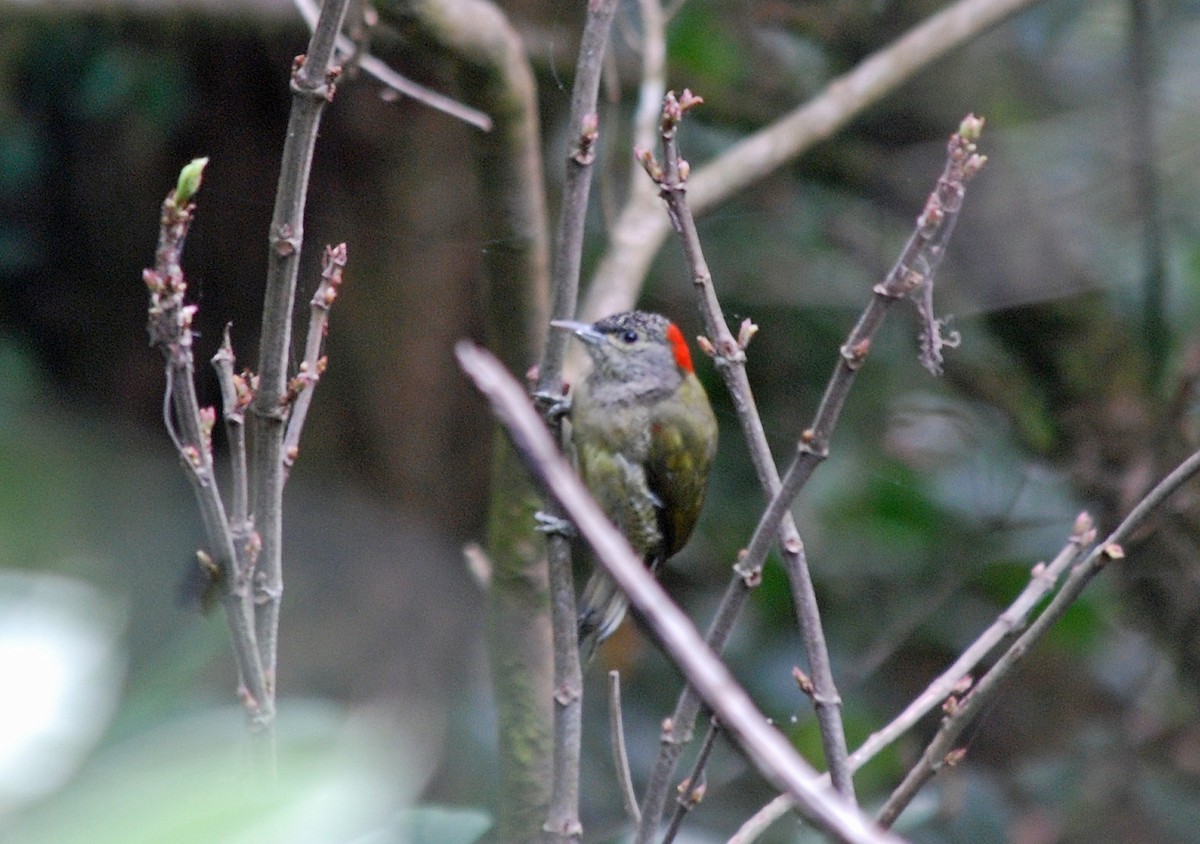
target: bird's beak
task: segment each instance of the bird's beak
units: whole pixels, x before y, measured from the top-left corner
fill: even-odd
[[[587,345],[598,345],[604,340],[604,335],[588,323],[565,320],[551,320],[550,325],[554,328],[570,332]]]

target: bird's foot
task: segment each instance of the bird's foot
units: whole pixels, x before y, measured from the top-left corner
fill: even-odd
[[[577,535],[577,530],[570,520],[539,510],[534,513],[535,529],[539,532],[549,535],[559,536],[569,540],[574,539]]]
[[[571,398],[565,394],[542,391],[536,391],[532,396],[535,403],[549,422],[557,422],[569,414],[571,406]]]

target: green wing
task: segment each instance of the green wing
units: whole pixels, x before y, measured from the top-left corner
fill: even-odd
[[[586,484],[604,511],[639,553],[646,557],[658,556],[661,552],[663,537],[659,527],[658,506],[659,502],[651,492],[644,467],[627,459],[622,453],[610,451],[602,446],[585,445],[579,448],[580,467]]]
[[[694,376],[688,376],[674,397],[660,405],[651,419],[651,437],[646,469],[650,491],[660,500],[659,529],[663,537],[663,559],[672,556],[685,545],[694,527],[705,498],[708,475],[716,449],[717,425],[703,387]]]

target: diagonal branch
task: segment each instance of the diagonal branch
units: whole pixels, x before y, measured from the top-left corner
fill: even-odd
[[[1039,602],[1055,588],[1063,574],[1095,540],[1096,533],[1090,517],[1082,512],[1077,518],[1068,541],[1050,563],[1040,563],[1032,568],[1030,580],[1026,587],[983,633],[946,669],[898,715],[884,727],[871,734],[866,741],[849,756],[848,763],[855,772],[912,727],[926,714],[952,697],[959,698],[971,683],[970,675],[980,661],[1007,637],[1023,627]],[[792,808],[794,803],[785,795],[781,795],[763,808],[744,824],[729,844],[744,844],[755,839],[772,823]]]
[[[745,566],[761,565],[791,504],[817,467],[828,455],[830,440],[859,369],[865,364],[875,334],[891,306],[898,301],[931,289],[933,274],[946,248],[947,239],[961,209],[967,183],[986,164],[986,157],[978,154],[975,144],[983,128],[983,120],[968,114],[950,140],[945,168],[917,221],[916,228],[887,278],[873,288],[873,296],[841,348],[838,362],[810,427],[802,433],[795,457],[783,476],[778,494],[770,502],[752,536],[746,551]]]
[[[880,824],[890,826],[923,785],[946,764],[952,764],[961,759],[963,752],[954,750],[953,745],[963,731],[996,697],[1004,683],[1012,679],[1027,653],[1040,642],[1083,591],[1090,581],[1110,563],[1124,559],[1123,543],[1182,486],[1200,473],[1200,452],[1195,452],[1165,477],[1137,504],[1116,529],[1090,551],[1083,561],[1074,566],[1060,589],[1041,614],[1007,650],[980,681],[954,706],[917,764],[893,793],[879,813]]]
[[[745,324],[740,341],[732,336],[717,298],[695,226],[686,191],[688,164],[680,158],[675,135],[684,111],[702,101],[685,90],[681,100],[668,93],[662,112],[661,126],[664,162],[661,168],[647,152],[639,156],[667,203],[668,215],[680,238],[709,338],[707,346],[731,396],[760,483],[768,501],[779,493],[780,481],[745,369],[745,348],[753,334],[752,326]],[[832,675],[823,629],[802,543],[789,513],[780,522],[778,536],[817,693],[814,698],[826,758],[838,792],[853,800],[853,781],[845,761],[847,752],[841,718],[841,703]],[[699,709],[695,692],[686,686],[681,694],[647,786],[637,842],[648,842],[653,836],[666,805],[670,778],[685,742],[689,740]],[[722,653],[727,638],[761,570],[761,561],[755,569],[738,566],[707,639],[716,653]]]
[[[771,726],[725,666],[707,646],[696,629],[664,591],[588,493],[558,450],[522,387],[494,356],[465,341],[455,349],[461,366],[489,401],[528,469],[562,505],[607,572],[629,598],[644,620],[753,764],[772,783],[791,794],[808,817],[840,840],[868,844],[898,840],[875,829],[852,804],[816,784],[820,778],[778,731]]]

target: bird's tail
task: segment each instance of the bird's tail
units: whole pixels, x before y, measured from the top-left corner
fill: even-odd
[[[598,570],[592,573],[580,597],[578,617],[578,632],[581,663],[585,665],[590,662],[600,643],[612,634],[624,618],[628,605],[628,600],[624,594],[606,574]]]

